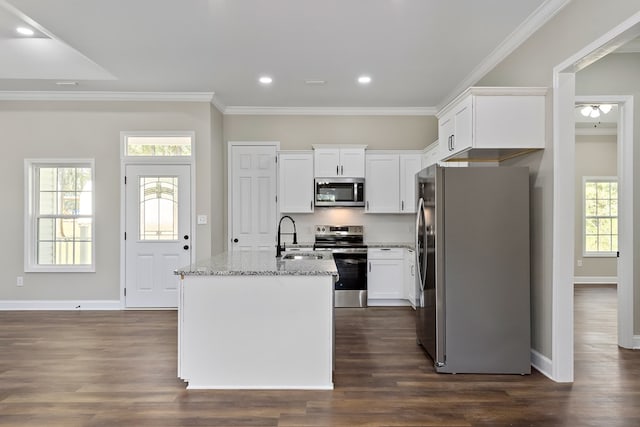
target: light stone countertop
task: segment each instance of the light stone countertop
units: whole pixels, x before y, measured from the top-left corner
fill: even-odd
[[[414,250],[415,245],[414,243],[398,242],[366,242],[368,248],[402,248]]]
[[[251,276],[298,275],[309,276],[337,275],[338,271],[331,254],[325,254],[325,260],[291,260],[279,259],[275,257],[275,250],[272,251],[237,251],[225,252],[207,259],[202,260],[188,266],[175,270],[175,275],[200,276],[240,276],[244,275]]]

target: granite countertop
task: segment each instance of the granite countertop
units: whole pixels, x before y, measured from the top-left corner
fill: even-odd
[[[368,248],[402,248],[414,250],[415,248],[415,243],[399,242],[393,242],[391,243],[387,242],[366,242]]]
[[[311,276],[334,275],[338,274],[337,268],[331,254],[325,254],[325,259],[317,260],[302,260],[298,259],[290,260],[275,257],[275,250],[271,251],[237,251],[225,252],[174,271],[175,275],[189,275],[193,276],[222,275],[230,276],[245,275],[271,276],[278,275],[298,275]]]

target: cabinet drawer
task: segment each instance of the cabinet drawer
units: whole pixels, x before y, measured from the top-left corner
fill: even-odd
[[[368,259],[403,259],[404,254],[404,250],[401,248],[369,248],[368,251]]]

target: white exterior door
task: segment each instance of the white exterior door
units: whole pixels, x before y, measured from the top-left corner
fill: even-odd
[[[277,145],[236,145],[230,144],[230,180],[231,186],[229,196],[231,231],[231,237],[230,249],[235,250],[271,250],[275,249],[276,219],[277,212],[276,197],[276,165]]]
[[[192,243],[191,228],[191,174],[189,165],[126,165],[126,180],[125,221],[126,225],[125,258],[125,303],[128,308],[163,308],[177,307],[178,303],[179,278],[172,273],[175,269],[190,264]]]

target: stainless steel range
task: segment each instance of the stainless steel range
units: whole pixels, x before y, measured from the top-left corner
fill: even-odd
[[[367,247],[364,243],[363,232],[363,226],[359,225],[344,226],[318,225],[315,228],[315,239],[314,250],[327,250],[331,251],[337,267],[339,278],[335,285],[335,307],[367,307]]]

